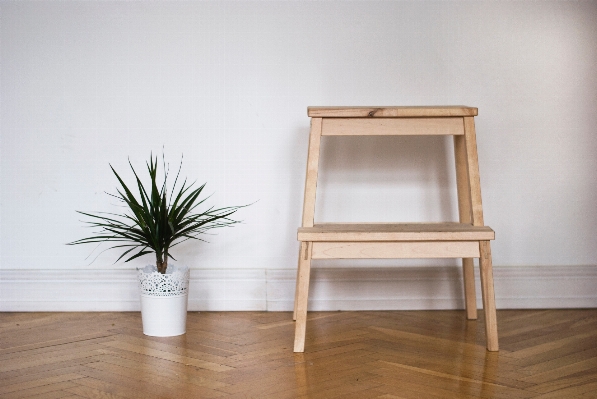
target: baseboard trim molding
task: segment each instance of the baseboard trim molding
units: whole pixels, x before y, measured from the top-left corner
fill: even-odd
[[[460,267],[400,267],[396,268],[313,268],[308,309],[322,311],[345,310],[393,310],[460,309],[464,307]],[[0,270],[0,311],[136,311],[140,309],[136,275],[134,270],[5,270]],[[296,269],[227,269],[223,270],[191,270],[189,311],[290,311],[293,307]],[[494,267],[496,302],[498,309],[517,308],[597,308],[597,266],[520,266],[516,267]],[[476,275],[478,307],[481,307],[479,279]]]

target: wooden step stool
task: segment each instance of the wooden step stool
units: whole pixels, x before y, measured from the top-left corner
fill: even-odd
[[[302,225],[298,230],[298,239],[301,243],[298,266],[294,308],[295,332],[294,352],[304,352],[311,259],[384,258],[463,258],[463,270],[467,319],[477,319],[473,258],[479,258],[487,347],[488,351],[498,351],[498,341],[491,254],[489,241],[494,239],[494,232],[490,227],[484,226],[479,175],[474,118],[477,114],[477,108],[458,106],[436,106],[432,107],[308,107],[308,114],[311,120]],[[375,224],[333,223],[314,224],[314,216],[321,135],[454,135],[454,140],[459,216],[459,223],[390,223]]]

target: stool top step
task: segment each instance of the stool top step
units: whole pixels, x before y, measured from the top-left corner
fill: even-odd
[[[316,224],[312,227],[302,227],[298,229],[298,241],[304,241],[486,241],[495,239],[495,232],[489,226],[474,226],[470,224],[450,222],[442,223],[328,223]]]
[[[308,109],[308,117],[315,117],[344,118],[359,118],[376,117],[389,118],[412,117],[453,117],[474,116],[478,115],[478,109],[474,107],[460,106],[383,106],[379,107],[371,106],[358,106],[354,107],[348,106],[342,106],[338,107],[330,106],[310,106]]]

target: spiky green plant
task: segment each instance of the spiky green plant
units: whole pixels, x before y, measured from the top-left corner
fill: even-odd
[[[125,204],[126,210],[121,214],[102,212],[94,213],[78,212],[92,219],[85,222],[88,226],[99,229],[95,235],[68,243],[68,245],[109,242],[116,244],[107,249],[120,248],[126,249],[115,262],[129,255],[125,263],[146,254],[155,253],[157,270],[161,273],[165,273],[169,258],[175,260],[170,252],[171,248],[189,239],[201,240],[198,236],[211,229],[233,225],[240,222],[229,218],[229,216],[244,206],[233,206],[216,209],[211,207],[199,212],[193,212],[209,198],[199,199],[205,185],[195,188],[193,183],[187,185],[186,178],[175,195],[175,190],[182,165],[182,159],[169,199],[167,193],[168,171],[164,162],[164,180],[159,189],[157,182],[158,165],[157,158],[150,154],[150,161],[146,163],[151,181],[151,188],[147,191],[129,160],[129,164],[135,177],[139,198],[130,190],[116,171],[110,166],[120,185],[117,194],[109,194]]]

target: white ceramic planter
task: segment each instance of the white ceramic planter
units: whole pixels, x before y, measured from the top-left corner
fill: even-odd
[[[155,266],[148,266],[143,269],[138,269],[139,284],[141,293],[141,306],[143,329],[145,335],[161,337],[183,335],[186,331],[186,320],[188,296],[189,268],[169,265],[165,275],[158,273]]]

